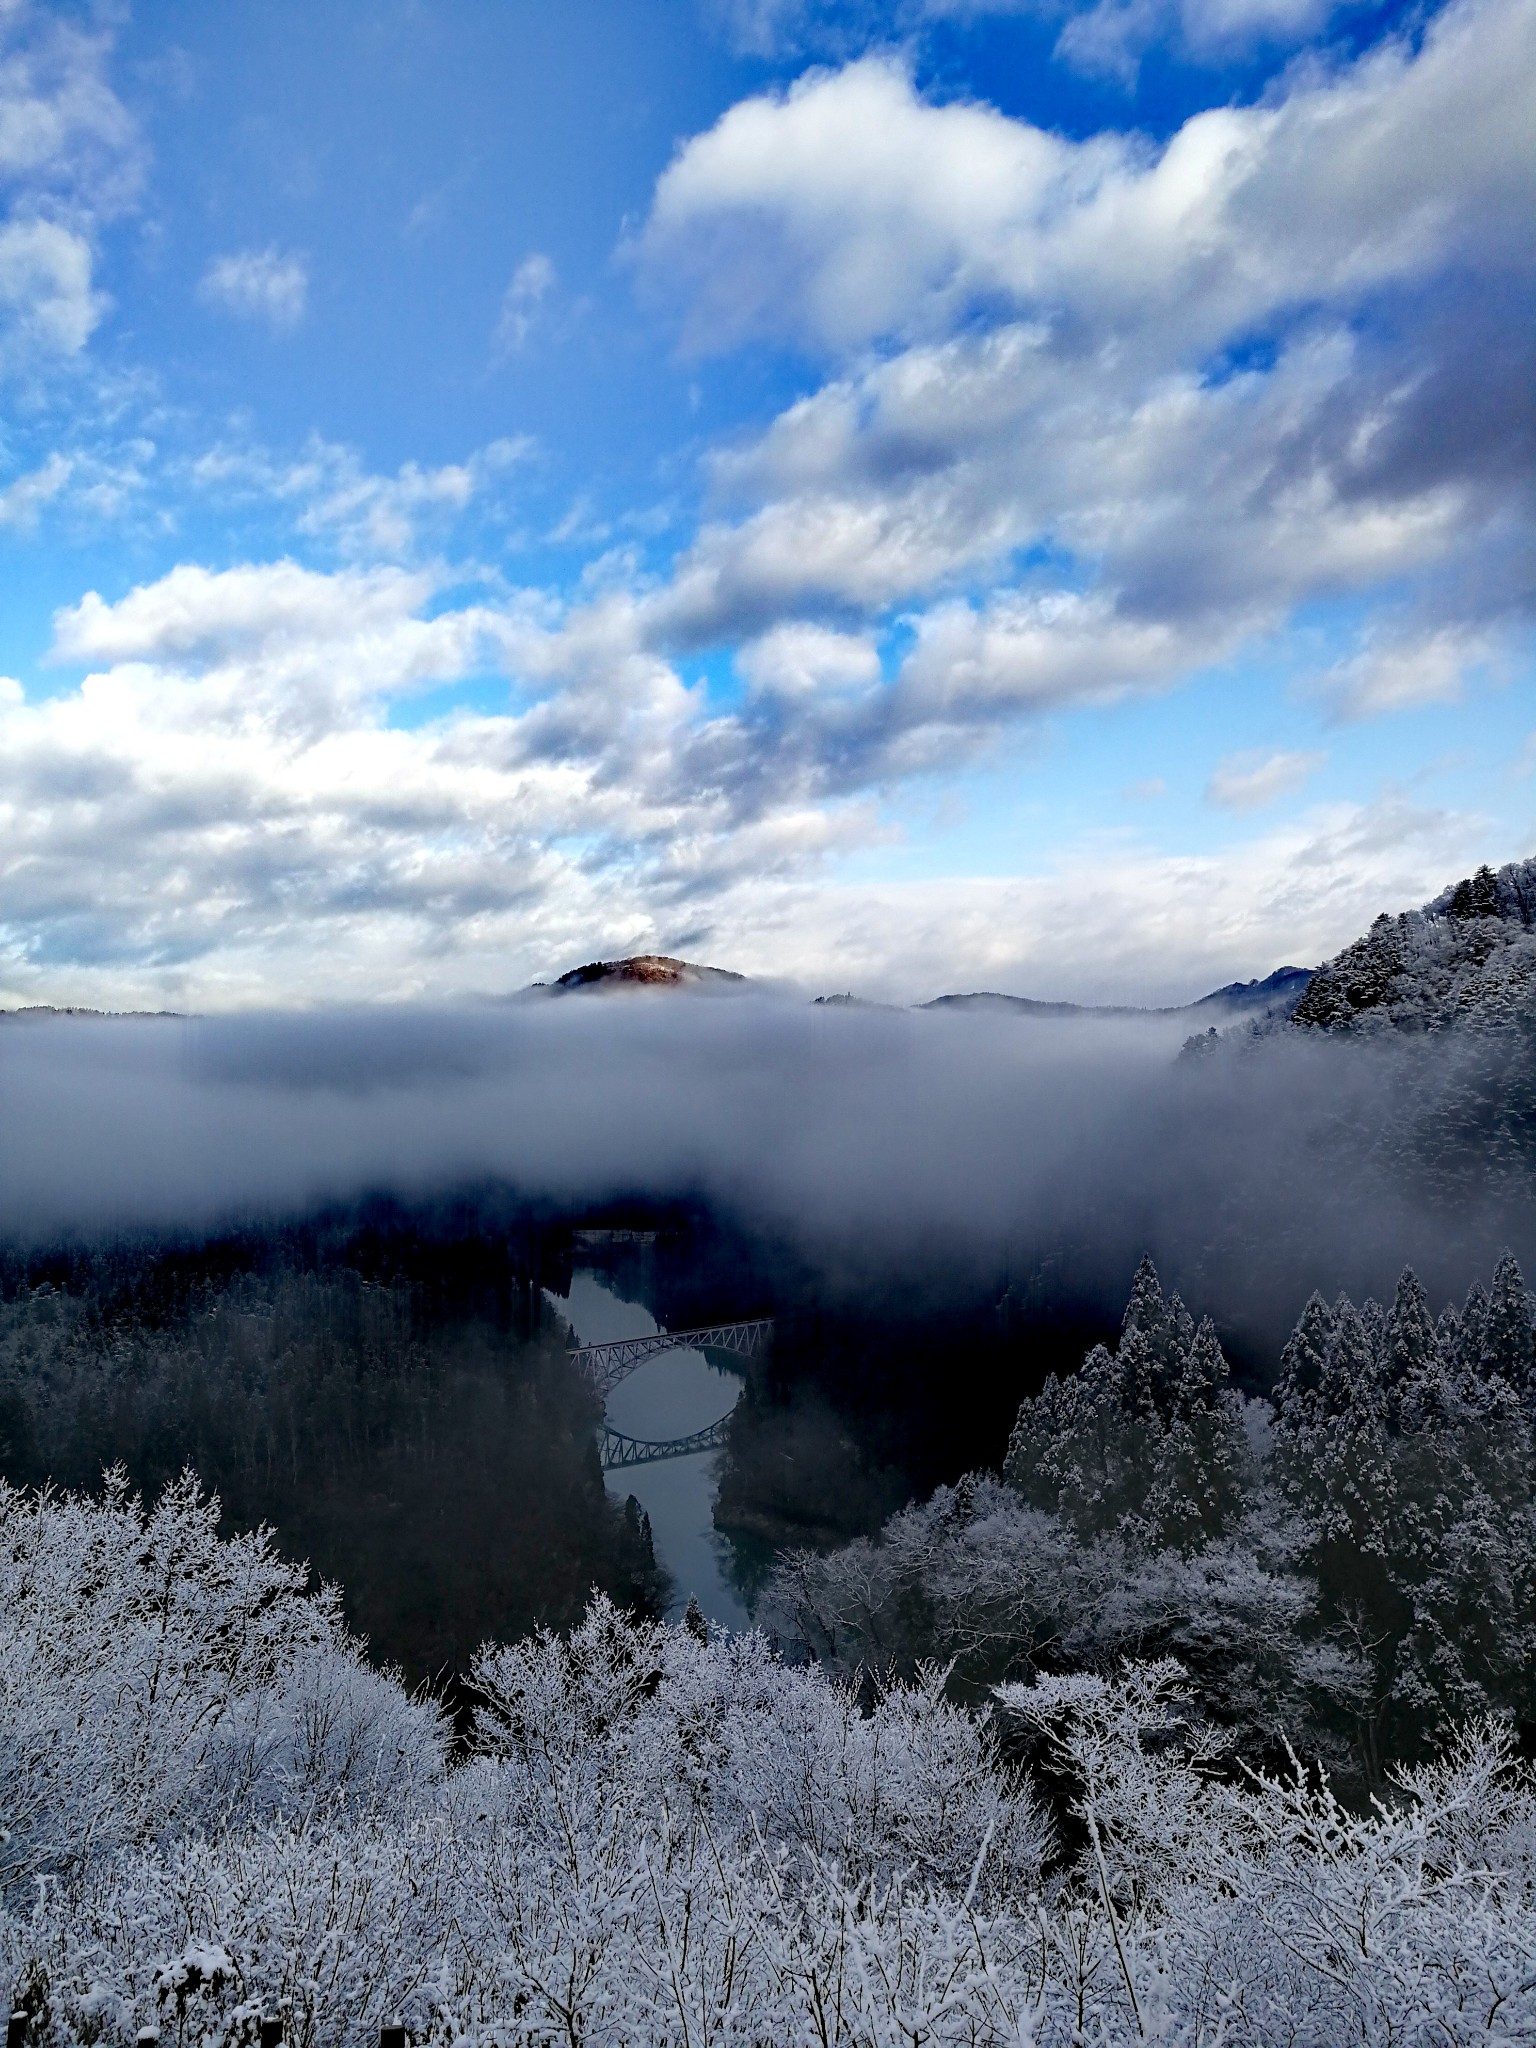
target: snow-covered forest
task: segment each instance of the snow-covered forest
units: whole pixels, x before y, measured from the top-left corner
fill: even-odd
[[[942,1659],[965,1692],[1038,1671],[1114,1673],[1126,1659],[1177,1658],[1204,1716],[1245,1757],[1280,1764],[1292,1744],[1360,1797],[1382,1793],[1392,1765],[1431,1757],[1466,1720],[1489,1715],[1536,1725],[1536,1391],[1533,1302],[1508,1255],[1491,1279],[1436,1319],[1416,1277],[1405,1271],[1389,1308],[1312,1297],[1285,1347],[1272,1402],[1236,1393],[1213,1327],[1164,1294],[1149,1261],[1139,1270],[1116,1352],[1096,1347],[1077,1375],[1053,1379],[1020,1409],[1001,1478],[979,1473],[894,1516],[879,1536],[824,1555],[801,1551],[779,1569],[768,1604],[778,1626],[836,1669],[910,1673],[923,1660]]]
[[[1316,972],[1294,1011],[1295,1024],[1311,1029],[1441,1031],[1454,1026],[1495,1029],[1529,1022],[1536,969],[1536,861],[1507,864],[1496,873],[1486,866],[1450,887],[1418,911],[1379,916],[1368,933]]]
[[[465,1725],[366,1660],[331,1588],[314,1591],[264,1532],[220,1537],[217,1506],[189,1474],[144,1506],[119,1476],[97,1497],[0,1489],[0,1782],[5,1959],[32,2045],[133,2041],[146,2025],[184,2045],[240,2042],[273,2015],[298,2048],[364,2040],[395,2021],[444,2043],[1273,2043],[1529,2041],[1536,2032],[1536,1783],[1515,1739],[1533,1715],[1532,1303],[1512,1260],[1437,1323],[1411,1274],[1388,1309],[1310,1301],[1285,1352],[1272,1408],[1234,1393],[1219,1343],[1143,1265],[1118,1343],[1022,1405],[1001,1478],[976,1478],[898,1516],[877,1541],[787,1561],[770,1593],[783,1642],[628,1616],[600,1595],[575,1630],[486,1647],[472,1665]]]
[[[132,2041],[146,2025],[181,2044],[246,2041],[268,2014],[300,2045],[365,2041],[396,2020],[443,2042],[686,2043],[1514,2042],[1536,2030],[1536,1790],[1497,1720],[1473,1721],[1369,1808],[1347,1806],[1303,1763],[1255,1769],[1209,1724],[1171,1659],[999,1685],[980,1712],[948,1699],[941,1670],[861,1691],[818,1667],[784,1663],[759,1634],[710,1642],[702,1627],[632,1621],[600,1599],[568,1640],[541,1634],[481,1655],[472,1739],[456,1754],[437,1710],[363,1662],[328,1593],[312,1594],[262,1535],[219,1539],[214,1508],[188,1480],[146,1510],[116,1485],[100,1500],[0,1493],[5,1906],[0,1941],[32,2043]]]

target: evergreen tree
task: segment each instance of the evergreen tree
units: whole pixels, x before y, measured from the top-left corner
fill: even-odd
[[[1438,1356],[1435,1323],[1426,1292],[1411,1268],[1403,1269],[1384,1328],[1383,1373],[1389,1395],[1405,1381],[1422,1375]]]
[[[1385,1409],[1384,1389],[1377,1356],[1366,1319],[1347,1297],[1341,1295],[1334,1307],[1334,1333],[1326,1355],[1319,1389],[1318,1410],[1320,1420],[1340,1422],[1346,1429],[1381,1423]]]
[[[1530,1386],[1533,1348],[1532,1304],[1513,1253],[1506,1251],[1496,1267],[1482,1330],[1478,1364],[1481,1375],[1487,1380],[1498,1380],[1522,1393]]]
[[[1281,1372],[1275,1390],[1276,1405],[1283,1421],[1294,1431],[1316,1420],[1327,1358],[1336,1334],[1336,1316],[1322,1296],[1314,1291],[1281,1355]]]
[[[1200,1323],[1184,1359],[1165,1433],[1160,1441],[1144,1519],[1158,1547],[1190,1551],[1219,1538],[1240,1514],[1250,1464],[1237,1401],[1229,1385],[1229,1369],[1209,1318]]]
[[[1473,1713],[1532,1711],[1536,1656],[1536,1528],[1531,1495],[1532,1451],[1530,1416],[1513,1390],[1529,1369],[1531,1308],[1514,1261],[1505,1255],[1490,1298],[1474,1285],[1461,1316],[1450,1310],[1433,1326],[1423,1288],[1410,1270],[1404,1273],[1376,1340],[1370,1319],[1342,1298],[1330,1312],[1313,1299],[1287,1346],[1276,1398],[1281,1472],[1287,1493],[1313,1530],[1311,1553],[1326,1621],[1350,1631],[1374,1673],[1357,1732],[1366,1782],[1378,1781],[1386,1758],[1418,1755],[1448,1719]]]
[[[1389,1421],[1393,1427],[1420,1426],[1430,1414],[1445,1414],[1454,1402],[1454,1377],[1446,1373],[1441,1357],[1437,1331],[1426,1292],[1411,1269],[1403,1269],[1384,1328],[1381,1361]]]
[[[1459,1317],[1460,1343],[1460,1364],[1463,1375],[1470,1382],[1476,1382],[1481,1376],[1482,1349],[1488,1314],[1489,1300],[1486,1290],[1475,1280],[1470,1286]]]
[[[1174,1395],[1194,1333],[1193,1320],[1176,1293],[1166,1300],[1150,1256],[1144,1256],[1136,1273],[1124,1318],[1118,1354],[1121,1405],[1127,1414],[1163,1421],[1170,1414]]]
[[[1178,1294],[1165,1298],[1152,1261],[1144,1257],[1135,1277],[1116,1354],[1096,1346],[1073,1381],[1052,1380],[1037,1398],[1021,1403],[1005,1465],[1005,1478],[1030,1504],[1059,1515],[1085,1539],[1117,1531],[1152,1547],[1188,1548],[1216,1537],[1238,1511],[1248,1461],[1239,1408],[1214,1328],[1207,1320],[1198,1330]]]
[[[1493,870],[1486,864],[1482,864],[1473,876],[1469,890],[1471,916],[1483,918],[1498,918],[1501,914],[1501,910],[1498,881]]]

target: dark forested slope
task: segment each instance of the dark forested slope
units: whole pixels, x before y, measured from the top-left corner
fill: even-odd
[[[539,1315],[539,1292],[514,1270],[506,1234],[396,1227],[251,1233],[194,1246],[120,1245],[10,1265],[0,1299],[0,1478],[95,1489],[114,1465],[151,1495],[189,1466],[220,1496],[226,1528],[272,1524],[286,1550],[342,1584],[348,1621],[416,1680],[464,1668],[483,1639],[574,1620],[596,1586],[643,1611],[656,1606],[660,1590],[644,1524],[606,1496],[594,1446],[595,1406],[565,1361],[565,1331]]]

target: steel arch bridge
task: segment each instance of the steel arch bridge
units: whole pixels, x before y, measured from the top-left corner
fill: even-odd
[[[634,1438],[614,1429],[604,1421],[600,1451],[602,1468],[606,1471],[646,1464],[719,1447],[723,1443],[731,1411],[706,1427],[683,1437],[665,1440],[646,1440]]]
[[[687,1348],[716,1351],[739,1357],[754,1357],[772,1336],[773,1319],[760,1318],[675,1331],[660,1330],[651,1335],[575,1347],[568,1353],[571,1363],[601,1401],[646,1360],[671,1350]],[[637,1439],[614,1429],[603,1415],[600,1458],[604,1471],[651,1463],[718,1447],[724,1440],[730,1412],[706,1427],[682,1437],[664,1440]]]
[[[667,1351],[682,1348],[712,1350],[742,1357],[754,1356],[764,1345],[774,1329],[771,1317],[706,1326],[682,1331],[658,1330],[655,1334],[575,1347],[566,1355],[598,1396],[603,1398],[644,1361]]]

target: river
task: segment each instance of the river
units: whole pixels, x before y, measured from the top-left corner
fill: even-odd
[[[674,1580],[675,1598],[669,1613],[679,1616],[692,1596],[709,1621],[740,1630],[751,1620],[728,1575],[729,1546],[712,1524],[718,1450],[606,1473],[605,1484],[618,1501],[634,1493],[650,1518],[657,1559]],[[730,1409],[742,1385],[737,1376],[716,1367],[698,1350],[679,1348],[645,1361],[609,1395],[606,1412],[615,1430],[651,1441],[683,1436],[711,1424]],[[550,1303],[569,1324],[578,1343],[598,1343],[657,1332],[658,1324],[643,1304],[619,1297],[591,1269],[576,1269],[568,1296],[549,1294]]]

